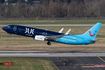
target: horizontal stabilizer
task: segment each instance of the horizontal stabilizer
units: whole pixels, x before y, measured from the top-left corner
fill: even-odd
[[[94,42],[99,41],[101,40],[89,40],[87,41]]]
[[[62,32],[64,28],[63,28],[58,32],[61,33],[62,33]]]
[[[70,33],[71,29],[70,29],[64,34],[67,35]]]

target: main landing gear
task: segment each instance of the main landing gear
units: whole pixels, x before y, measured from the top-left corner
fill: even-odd
[[[47,43],[47,45],[49,45],[50,47],[51,44],[49,40]]]

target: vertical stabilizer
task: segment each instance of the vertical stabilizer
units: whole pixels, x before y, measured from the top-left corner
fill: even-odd
[[[102,24],[102,23],[99,22],[96,24],[86,32],[81,36],[88,38],[89,38],[94,40]]]

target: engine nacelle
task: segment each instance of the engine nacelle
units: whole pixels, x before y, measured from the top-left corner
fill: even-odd
[[[45,36],[37,35],[34,37],[34,40],[43,41],[45,41]]]

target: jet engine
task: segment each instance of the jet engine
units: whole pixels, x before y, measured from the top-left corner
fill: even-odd
[[[45,41],[45,36],[37,35],[34,37],[34,40],[43,41]]]

